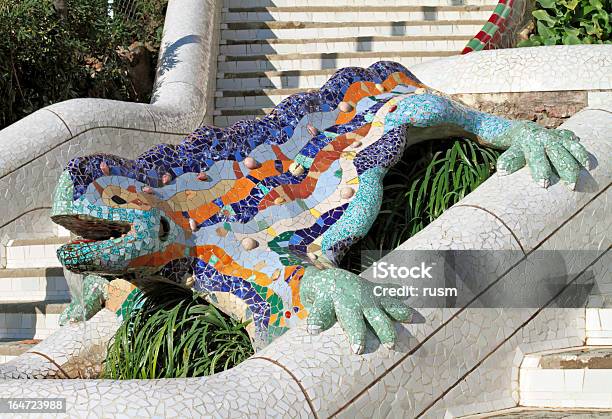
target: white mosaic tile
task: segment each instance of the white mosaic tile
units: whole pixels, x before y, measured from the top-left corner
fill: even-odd
[[[410,69],[424,84],[450,94],[459,93],[519,92],[541,91],[612,89],[612,45],[593,48],[587,45],[561,46],[543,48],[519,48],[481,51],[459,56],[450,57],[417,65]],[[555,77],[550,77],[550,68],[555,68]],[[443,72],[437,70],[445,67]]]

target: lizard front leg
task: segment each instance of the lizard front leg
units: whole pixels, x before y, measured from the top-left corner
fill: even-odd
[[[574,189],[581,167],[588,168],[589,156],[576,135],[568,130],[547,129],[533,122],[512,120],[481,112],[470,108],[443,95],[429,93],[425,89],[425,93],[412,95],[398,102],[395,110],[387,114],[385,121],[385,130],[406,124],[413,127],[424,128],[448,125],[454,126],[474,135],[481,144],[492,147],[506,150],[498,159],[497,168],[500,175],[510,174],[527,165],[534,180],[543,187],[549,187],[554,168],[559,176],[570,188]]]
[[[108,296],[108,281],[97,275],[90,274],[85,276],[82,285],[81,300],[73,298],[70,303],[60,315],[59,324],[63,326],[71,322],[76,322],[90,319],[94,315],[101,310]]]
[[[353,352],[357,354],[362,353],[365,347],[366,333],[366,320],[382,344],[389,349],[393,348],[396,340],[396,333],[392,321],[410,322],[416,312],[400,300],[395,298],[384,296],[377,296],[374,290],[375,285],[353,273],[337,268],[319,269],[309,265],[305,270],[300,286],[300,292],[301,300],[309,311],[309,315],[307,319],[307,329],[310,334],[317,334],[333,325],[337,319],[346,334]]]

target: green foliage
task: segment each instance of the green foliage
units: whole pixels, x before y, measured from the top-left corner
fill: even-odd
[[[529,39],[519,42],[518,47],[530,46],[551,45],[567,44],[565,45],[581,44],[612,43],[612,15],[611,0],[537,0],[537,9],[532,12],[535,22],[535,33],[531,35]]]
[[[116,29],[121,30],[123,34],[122,38],[124,45],[133,42],[138,41],[146,43],[158,51],[161,42],[165,12],[167,6],[168,0],[114,0],[115,9],[114,14],[119,20],[115,25]]]
[[[381,210],[373,226],[366,237],[350,249],[342,263],[344,268],[360,273],[385,254],[421,230],[445,211],[475,189],[494,173],[496,161],[499,155],[498,151],[482,147],[473,141],[457,139],[418,144],[407,149],[402,160],[390,170],[385,179],[383,200]]]
[[[142,307],[129,313],[118,330],[114,339],[109,344],[104,373],[104,378],[123,379],[142,379],[192,377],[212,374],[231,368],[252,355],[253,350],[244,325],[228,317],[190,292],[168,283],[162,286],[145,292]]]
[[[1,0],[0,5],[0,129],[38,109],[56,102],[79,97],[96,97],[123,100],[149,100],[136,96],[126,69],[128,62],[117,53],[119,48],[127,48],[135,39],[152,46],[152,50],[159,45],[164,8],[168,0],[136,0],[137,13],[133,20],[123,18],[120,14],[114,18],[109,17],[107,0]]]

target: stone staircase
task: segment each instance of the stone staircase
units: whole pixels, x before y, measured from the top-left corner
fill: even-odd
[[[520,405],[529,407],[602,408],[612,409],[612,346],[585,346],[574,348],[569,348],[559,351],[540,352],[527,355],[521,364],[519,381]]]
[[[586,346],[534,353],[526,355],[520,367],[519,383],[520,405],[530,407],[585,408],[610,409],[608,418],[612,416],[612,308],[586,308]]]
[[[337,69],[349,66],[366,67],[379,60],[392,60],[410,66],[424,61],[446,56],[459,54],[467,42],[478,32],[494,10],[497,0],[381,0],[375,3],[355,0],[340,0],[332,4],[321,0],[226,0],[222,11],[214,123],[219,126],[226,126],[240,119],[252,119],[266,114],[286,96],[306,90],[319,88]]]
[[[28,349],[36,340],[45,338],[59,328],[59,316],[70,300],[68,286],[63,274],[63,270],[56,256],[56,249],[69,240],[68,236],[57,236],[44,239],[13,240],[7,243],[5,259],[6,267],[0,269],[0,362],[5,361]]]
[[[612,418],[612,308],[586,308],[586,326],[585,345],[531,353],[525,355],[519,367],[518,380],[519,407],[459,417],[463,419],[506,418],[558,419],[573,418]]]

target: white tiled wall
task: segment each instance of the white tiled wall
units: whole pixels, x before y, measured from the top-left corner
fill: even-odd
[[[520,404],[524,406],[557,407],[573,407],[612,408],[612,370],[604,369],[541,369],[537,367],[538,356],[531,356],[537,366],[526,366],[527,357],[521,367],[520,384]]]
[[[0,364],[7,362],[15,358],[17,356],[11,355],[0,355]]]
[[[586,308],[586,327],[587,345],[612,345],[612,308]]]
[[[32,313],[0,313],[0,339],[43,339],[47,337],[52,333],[59,328],[59,314],[44,314],[37,312],[36,314]]]
[[[56,253],[57,249],[62,245],[58,244],[45,244],[21,246],[12,246],[10,242],[6,249],[7,251],[7,263],[6,268],[20,268],[43,267],[54,267],[61,266],[57,258]]]
[[[48,277],[43,274],[42,276],[24,277],[12,277],[4,278],[0,277],[0,305],[4,301],[21,301],[68,300],[70,296],[67,282],[63,276],[52,276]]]

